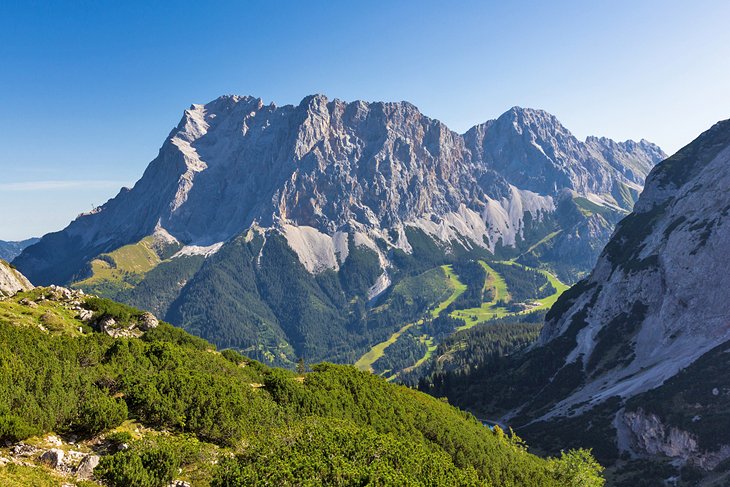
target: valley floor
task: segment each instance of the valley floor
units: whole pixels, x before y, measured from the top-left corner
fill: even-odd
[[[398,378],[401,373],[412,373],[431,359],[438,346],[439,339],[425,332],[421,333],[427,321],[440,317],[448,309],[448,317],[459,320],[463,323],[455,328],[453,332],[467,330],[490,321],[505,318],[514,318],[534,312],[548,310],[569,287],[548,271],[525,266],[514,261],[496,261],[491,264],[479,259],[478,264],[484,269],[486,278],[480,285],[483,293],[491,298],[474,307],[453,309],[453,304],[470,287],[460,280],[452,265],[441,266],[444,281],[450,293],[441,301],[433,305],[421,319],[405,324],[386,340],[374,345],[353,364],[360,370],[378,373],[390,380]],[[510,266],[520,270],[538,272],[547,279],[538,291],[543,291],[550,285],[554,291],[549,295],[516,303],[512,296],[506,278],[494,269],[498,265]],[[386,369],[378,372],[373,366],[378,361],[388,356],[389,350],[408,336],[417,341],[422,354],[410,363],[398,369]]]

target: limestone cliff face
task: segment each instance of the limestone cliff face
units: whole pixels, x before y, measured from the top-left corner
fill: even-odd
[[[558,337],[575,334],[575,346],[565,358],[566,364],[580,362],[586,376],[584,385],[554,406],[551,414],[561,414],[575,404],[592,405],[613,396],[630,397],[658,386],[713,348],[730,339],[730,311],[727,305],[730,274],[726,271],[730,258],[730,120],[716,125],[678,153],[657,166],[648,177],[646,187],[632,213],[619,224],[589,279],[580,286],[584,291],[565,298],[544,328],[540,339],[541,345],[548,345]]]
[[[31,290],[34,286],[19,272],[11,267],[7,262],[0,260],[0,298],[15,295],[17,292]]]
[[[409,247],[402,228],[413,225],[445,242],[454,240],[493,249],[499,244],[510,246],[523,237],[525,214],[534,222],[556,212],[556,198],[566,190],[617,211],[630,208],[650,167],[665,156],[658,147],[645,142],[616,143],[601,138],[580,142],[552,116],[539,110],[514,108],[496,120],[478,126],[461,136],[407,102],[391,103],[342,102],[318,95],[305,98],[298,106],[276,106],[251,97],[225,96],[204,105],[193,105],[185,113],[139,181],[90,214],[79,217],[63,231],[48,235],[17,258],[16,265],[39,283],[67,282],[80,272],[89,259],[163,229],[184,245],[207,246],[228,240],[254,226],[279,229],[297,248],[303,262],[311,261],[311,254],[327,254],[326,261],[307,267],[311,270],[329,267],[338,262],[329,251],[338,232],[362,234],[360,240],[379,239],[407,251]]]
[[[503,176],[510,184],[542,194],[553,194],[563,188],[569,188],[581,194],[616,195],[621,191],[640,191],[645,177],[654,165],[666,156],[658,147],[645,141],[637,142],[617,142],[604,138],[590,137],[584,142],[577,139],[552,115],[541,110],[523,109],[515,107],[494,121],[472,128],[465,137],[476,159]]]
[[[619,413],[617,420],[626,425],[630,433],[629,444],[623,446],[628,450],[636,454],[647,455],[658,455],[694,465],[705,470],[713,470],[730,457],[730,442],[710,451],[703,450],[700,445],[697,436],[678,427],[665,424],[656,414],[646,412],[639,407],[637,410]],[[696,421],[701,421],[701,416],[695,416]]]

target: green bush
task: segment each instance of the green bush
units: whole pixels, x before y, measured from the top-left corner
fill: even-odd
[[[169,444],[162,442],[136,444],[128,450],[103,457],[95,470],[95,474],[112,486],[158,487],[169,483],[177,472],[181,464],[180,455]]]
[[[152,429],[169,433],[149,434],[143,440],[129,442],[130,449],[104,457],[97,472],[108,485],[163,486],[180,468],[211,469],[212,455],[201,454],[203,441],[215,444],[223,459],[231,449],[246,455],[222,464],[218,480],[233,485],[250,483],[291,484],[307,478],[310,484],[412,484],[557,486],[557,474],[551,463],[532,455],[484,427],[476,419],[439,400],[347,366],[327,364],[312,365],[312,371],[300,377],[286,370],[268,368],[254,361],[240,362],[235,351],[219,355],[199,340],[163,325],[143,339],[114,339],[98,332],[77,336],[48,334],[34,328],[0,322],[0,439],[18,440],[52,431],[60,433],[77,429],[91,435],[116,426],[129,416]]]
[[[106,430],[118,426],[127,419],[128,411],[126,403],[120,399],[114,399],[107,394],[101,391],[95,391],[83,399],[79,409],[78,416],[75,420],[72,428],[77,431],[91,435],[94,435]]]
[[[36,425],[31,425],[23,418],[15,414],[10,413],[6,410],[4,411],[0,411],[0,439],[7,441],[15,442],[40,433],[43,431]]]
[[[274,433],[273,437],[252,444],[243,455],[222,460],[212,483],[213,487],[233,487],[255,485],[272,485],[283,486],[306,485],[423,485],[441,486],[480,485],[479,477],[473,468],[459,469],[444,451],[433,451],[420,442],[410,442],[389,434],[382,435],[369,428],[355,426],[348,422],[311,419],[301,425]]]

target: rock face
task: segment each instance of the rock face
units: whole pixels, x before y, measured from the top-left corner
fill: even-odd
[[[661,454],[669,457],[687,459],[698,450],[697,441],[689,434],[675,427],[667,428],[661,421],[659,417],[653,414],[647,414],[641,409],[623,414],[623,421],[628,425],[636,440],[636,448],[651,454]]]
[[[661,455],[705,469],[713,469],[730,456],[730,384],[726,383],[730,368],[730,309],[727,305],[730,286],[729,257],[730,241],[730,120],[720,122],[673,156],[656,166],[647,177],[645,189],[630,215],[620,222],[589,277],[566,292],[550,310],[538,344],[523,357],[524,369],[539,371],[542,386],[510,414],[513,424],[538,439],[559,438],[571,429],[601,431],[603,455],[610,460],[622,450],[635,455]],[[583,438],[581,445],[591,445],[589,438]]]
[[[387,338],[396,329],[395,307],[377,316],[373,307],[406,276],[423,272],[457,258],[514,257],[531,266],[546,265],[569,283],[589,270],[616,223],[632,206],[649,168],[664,156],[659,148],[644,141],[619,143],[595,138],[580,142],[554,117],[540,110],[516,108],[461,135],[407,103],[348,103],[318,95],[305,98],[299,105],[278,107],[250,97],[224,96],[204,105],[192,105],[169,136],[139,181],[93,212],[79,217],[61,232],[47,235],[13,261],[16,266],[37,283],[69,283],[99,294],[143,308],[224,348],[234,348],[270,364],[289,365],[298,359],[352,362],[368,347]],[[116,276],[99,285],[94,268]],[[128,332],[106,323],[105,330],[115,335]],[[133,255],[148,268],[138,271]]]
[[[148,331],[155,328],[159,325],[159,321],[152,313],[146,312],[142,314],[139,320],[139,329],[144,332],[144,331]]]
[[[20,291],[26,291],[32,289],[34,285],[19,272],[4,261],[0,259],[0,298],[14,295],[15,294]]]
[[[56,469],[60,467],[63,463],[64,456],[65,452],[61,449],[53,448],[43,453],[40,458],[41,462],[46,463],[50,468]]]
[[[730,262],[727,251],[730,242],[730,122],[721,122],[653,170],[633,213],[621,222],[602,254],[590,278],[582,284],[585,291],[560,304],[567,305],[565,311],[546,323],[540,340],[543,345],[567,333],[575,334],[575,345],[566,358],[566,363],[581,362],[589,380],[583,387],[557,405],[553,412],[559,412],[584,401],[599,402],[615,395],[629,397],[660,385],[702,355],[730,338],[730,312],[726,306],[730,279],[725,269]]]
[[[89,214],[81,216],[61,232],[48,235],[20,255],[14,263],[35,281],[65,283],[79,275],[92,257],[137,241],[162,229],[189,248],[206,249],[252,228],[274,228],[284,236],[311,273],[340,266],[343,235],[358,233],[361,240],[381,239],[396,248],[410,249],[402,228],[413,225],[446,242],[454,240],[494,250],[499,245],[510,246],[525,235],[525,218],[535,222],[556,211],[558,200],[568,192],[613,209],[630,209],[650,167],[665,156],[659,148],[645,141],[619,143],[594,137],[580,142],[552,116],[539,110],[513,108],[498,119],[478,126],[460,136],[442,123],[423,115],[410,103],[347,103],[318,95],[305,98],[298,106],[267,105],[253,97],[225,96],[204,105],[191,105],[136,185]]]

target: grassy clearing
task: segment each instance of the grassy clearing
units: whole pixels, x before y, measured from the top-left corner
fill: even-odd
[[[450,265],[444,265],[439,268],[428,271],[423,275],[428,275],[429,280],[433,280],[434,275],[434,271],[441,273],[441,280],[445,282],[449,292],[449,296],[443,300],[430,312],[432,317],[438,317],[442,311],[452,303],[467,289],[466,285],[460,282]],[[358,360],[354,365],[360,370],[373,372],[372,364],[384,355],[386,349],[398,340],[402,334],[412,327],[422,325],[423,319],[405,325],[400,329],[391,335],[388,340],[379,343],[375,345]],[[425,361],[433,350],[426,356]]]
[[[448,281],[449,286],[452,290],[451,294],[447,299],[443,301],[435,308],[431,311],[431,315],[434,319],[439,316],[441,312],[454,302],[462,293],[466,291],[467,286],[461,282],[456,274],[455,274],[451,265],[443,265],[441,268]]]
[[[522,256],[528,254],[532,252],[537,248],[551,240],[562,232],[562,230],[558,230],[547,235],[539,241],[531,246],[519,256],[510,260],[516,261]]]
[[[581,213],[585,216],[591,216],[594,214],[598,214],[604,216],[608,216],[614,211],[609,208],[598,204],[591,201],[584,197],[577,196],[573,198],[573,200]]]
[[[493,296],[491,301],[483,303],[480,307],[453,311],[450,316],[465,320],[465,325],[456,329],[459,331],[471,328],[477,324],[491,319],[517,315],[550,308],[564,291],[569,287],[547,271],[535,269],[546,277],[556,290],[553,294],[539,300],[539,305],[534,306],[527,310],[518,312],[510,311],[506,307],[497,305],[498,302],[511,302],[511,297],[505,279],[496,271],[484,261],[479,261],[487,274],[484,285],[484,289],[491,289]],[[387,348],[394,343],[407,331],[413,327],[422,325],[423,319],[405,325],[389,337],[389,339],[375,345],[354,364],[358,369],[373,372],[372,364],[385,355]],[[431,317],[436,318],[468,288],[460,281],[450,265],[439,267],[451,291],[449,296],[431,310]],[[432,337],[423,334],[420,341],[427,344],[428,348],[425,354],[415,364],[403,370],[410,371],[420,366],[430,358],[437,347]],[[499,263],[517,266],[527,269],[533,269],[511,261],[505,261]],[[389,376],[388,381],[397,378],[398,372]],[[425,272],[433,279],[433,270]]]
[[[384,355],[385,349],[397,341],[400,336],[417,323],[414,322],[405,325],[400,329],[391,335],[391,337],[387,340],[379,343],[375,345],[367,352],[354,364],[359,370],[373,372],[372,364]]]
[[[528,310],[517,312],[512,312],[502,306],[496,306],[497,301],[502,300],[509,303],[510,298],[506,283],[502,277],[493,269],[484,262],[480,262],[487,272],[487,279],[484,286],[494,288],[494,298],[489,302],[483,303],[480,307],[453,311],[450,316],[465,320],[465,325],[456,329],[459,331],[471,328],[481,322],[491,319],[517,315],[550,308],[556,302],[558,298],[569,286],[563,283],[549,272],[539,269],[534,269],[545,276],[556,290],[553,294],[539,300],[540,305],[532,307]],[[503,261],[502,264],[517,266],[527,269],[533,269],[511,261]]]
[[[404,369],[406,373],[416,369],[426,362],[433,354],[436,350],[438,345],[434,343],[434,338],[427,335],[422,335],[420,338],[421,342],[426,344],[428,348],[426,352],[422,358],[421,358],[413,365]],[[393,378],[397,377],[397,374],[391,378]],[[390,378],[387,380],[392,380]]]
[[[52,474],[49,469],[41,467],[33,467],[11,464],[0,468],[0,485],[7,486],[22,486],[45,487],[57,487],[62,485],[64,478],[58,475]],[[96,484],[86,484],[90,486]]]
[[[479,261],[480,265],[485,269],[487,276],[484,286],[485,289],[492,289],[493,293],[493,298],[490,302],[482,303],[481,307],[458,310],[451,313],[451,317],[462,319],[467,323],[458,330],[467,329],[482,321],[495,318],[501,318],[511,313],[503,306],[497,306],[497,301],[509,302],[511,298],[508,291],[504,278],[484,261]]]
[[[551,308],[563,292],[564,292],[570,287],[562,282],[556,277],[552,274],[546,271],[542,270],[537,270],[545,276],[556,290],[555,293],[545,298],[540,299],[541,305],[533,310],[540,310],[547,309]]]

